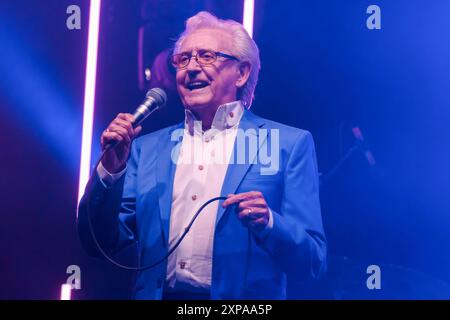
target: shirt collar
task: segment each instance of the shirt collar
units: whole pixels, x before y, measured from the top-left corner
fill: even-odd
[[[211,128],[216,130],[221,131],[232,128],[238,125],[240,120],[242,117],[244,110],[241,100],[239,100],[228,103],[219,106],[215,114],[214,118],[212,122]],[[185,127],[191,135],[195,133],[203,134],[201,123],[189,109],[185,109]]]

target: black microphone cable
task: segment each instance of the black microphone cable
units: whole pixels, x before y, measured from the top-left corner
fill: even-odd
[[[87,200],[87,217],[90,233],[95,244],[97,248],[103,256],[103,257],[116,266],[122,269],[133,271],[143,271],[154,267],[165,261],[177,248],[181,243],[187,234],[200,213],[206,206],[215,201],[220,200],[224,200],[228,197],[221,196],[210,199],[203,204],[197,211],[186,228],[185,228],[183,233],[172,248],[168,252],[165,256],[158,260],[148,265],[141,267],[142,266],[134,267],[125,265],[120,263],[116,261],[107,254],[103,249],[98,241],[92,224],[91,217],[90,206],[92,193]],[[106,151],[107,151],[111,148],[105,148],[101,155],[99,160],[94,168],[96,170]]]

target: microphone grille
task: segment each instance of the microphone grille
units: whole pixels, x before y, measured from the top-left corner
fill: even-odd
[[[159,88],[152,88],[147,92],[146,97],[149,98],[149,97],[153,98],[156,102],[158,104],[159,108],[163,108],[165,106],[167,99],[167,95],[166,93],[163,89]]]

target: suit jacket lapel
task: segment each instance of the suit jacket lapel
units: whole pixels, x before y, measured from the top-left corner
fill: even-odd
[[[163,235],[166,244],[168,240],[171,207],[173,186],[175,170],[176,166],[173,160],[177,161],[179,148],[180,147],[183,135],[183,123],[179,124],[174,126],[169,131],[167,137],[161,137],[158,142],[158,146],[156,152],[158,152],[156,167],[156,178],[159,202],[160,211]],[[176,129],[182,130],[174,136],[175,141],[172,141],[172,135]],[[172,159],[172,153],[174,153],[174,159]]]
[[[222,188],[221,195],[226,196],[231,193],[235,193],[248,170],[255,159],[246,159],[245,164],[229,164]],[[259,141],[259,128],[264,125],[264,119],[258,117],[249,111],[245,110],[239,124],[239,129],[243,133],[247,133],[251,135],[255,134],[258,145],[256,155],[258,154],[260,147],[264,141]],[[216,226],[224,214],[225,210],[220,204],[224,201],[220,201],[216,219]],[[236,137],[233,150],[233,157],[236,159],[235,155],[237,154],[237,139]],[[248,154],[248,145],[246,142],[245,147],[246,157]]]

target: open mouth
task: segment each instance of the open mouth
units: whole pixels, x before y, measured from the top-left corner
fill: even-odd
[[[190,82],[185,86],[188,90],[192,91],[204,88],[210,84],[206,81],[197,80],[199,81],[194,81]]]

